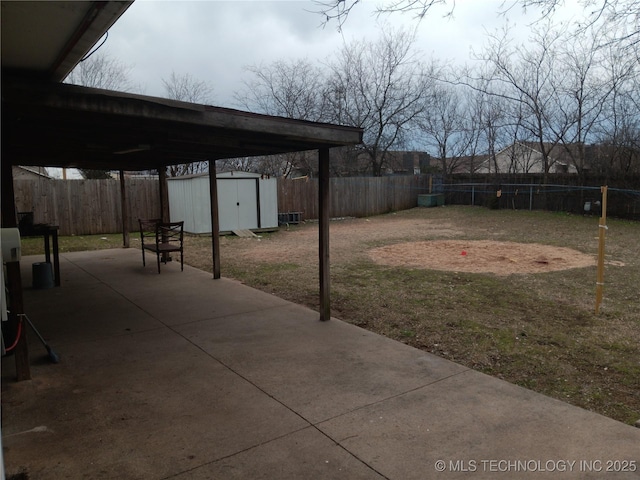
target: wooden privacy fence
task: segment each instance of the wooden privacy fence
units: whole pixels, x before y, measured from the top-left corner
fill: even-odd
[[[609,184],[609,211],[612,215],[640,220],[640,177],[625,177],[621,179],[589,178],[583,183],[575,176],[553,176],[554,185],[541,185],[542,179],[532,175],[517,177],[486,177],[450,176],[445,186],[438,175],[412,175],[380,177],[338,177],[330,179],[331,201],[330,217],[365,217],[416,207],[419,194],[428,193],[431,182],[433,192],[445,192],[446,204],[486,205],[491,206],[494,201],[497,208],[541,209],[582,213],[586,202],[591,202],[595,211],[595,203],[599,198],[599,185]],[[77,235],[115,233],[121,232],[121,198],[119,180],[86,180],[18,179],[14,181],[17,211],[34,211],[34,222],[60,225],[60,235]],[[278,184],[278,213],[302,212],[302,219],[318,219],[318,179],[279,179]],[[125,178],[130,232],[138,231],[137,219],[160,217],[158,180],[151,178]],[[496,202],[496,189],[501,189],[501,198]]]
[[[34,212],[34,222],[60,225],[60,235],[81,235],[115,233],[121,232],[121,196],[119,180],[110,179],[100,180],[58,180],[42,178],[38,179],[18,179],[14,181],[17,212]],[[330,179],[331,197],[331,217],[354,216],[358,217],[375,215],[415,207],[417,203],[417,194],[428,192],[429,176],[417,176],[369,177],[339,177]],[[318,219],[318,179],[299,179],[293,180],[278,178],[278,212],[302,212],[304,219]],[[155,218],[160,216],[158,179],[150,178],[125,178],[130,232],[138,231],[137,218]]]
[[[428,193],[429,183],[429,175],[413,175],[411,176],[362,177],[336,177],[330,179],[330,189],[331,201],[330,214],[332,218],[349,216],[362,217],[376,215],[416,207],[419,193]],[[297,212],[303,212],[303,219],[317,219],[319,215],[318,206],[318,180],[306,178],[298,179],[288,179],[278,178],[278,209],[280,213]]]
[[[59,235],[81,235],[115,233],[122,232],[122,215],[120,181],[115,179],[95,180],[56,180],[43,178],[35,180],[29,179],[18,179],[14,181],[17,212],[34,212],[34,222],[60,225]],[[137,218],[155,218],[160,215],[158,179],[144,178],[126,178],[125,183],[130,231],[138,231]]]

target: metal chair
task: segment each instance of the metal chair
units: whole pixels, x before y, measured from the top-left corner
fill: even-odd
[[[151,220],[145,220],[139,219],[142,246],[143,266],[146,266],[145,257],[145,249],[156,253],[157,258],[158,274],[160,271],[161,255],[162,261],[166,264],[168,254],[172,252],[180,252],[181,270],[183,272],[183,221],[177,222],[164,222],[155,219]]]
[[[146,266],[145,257],[145,246],[149,245],[155,241],[155,235],[157,224],[161,222],[161,219],[138,219],[139,225],[140,227],[141,245],[143,264],[143,266]]]

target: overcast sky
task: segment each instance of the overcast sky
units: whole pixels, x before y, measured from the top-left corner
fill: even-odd
[[[335,22],[321,28],[322,16],[312,11],[318,7],[309,1],[159,1],[137,0],[111,29],[102,51],[132,67],[131,74],[133,82],[141,87],[141,93],[164,97],[163,78],[168,78],[174,70],[179,76],[188,73],[197,79],[207,81],[214,89],[212,103],[219,106],[237,107],[232,94],[242,88],[242,80],[248,78],[245,66],[292,58],[325,59],[351,39],[376,39],[382,21],[398,26],[417,27],[418,37],[416,47],[427,57],[433,55],[441,59],[454,59],[459,62],[467,61],[471,46],[481,47],[486,30],[493,31],[505,22],[505,16],[499,14],[503,0],[457,0],[453,19],[442,18],[447,9],[433,9],[419,25],[410,14],[395,14],[377,19],[373,13],[377,2],[363,2],[353,10],[340,33]],[[507,15],[524,38],[537,12],[533,10],[524,15],[519,7],[515,7]]]
[[[410,14],[396,14],[379,17],[374,14],[377,1],[364,1],[353,10],[340,33],[335,22],[322,27],[322,16],[312,12],[318,8],[310,1],[216,1],[182,1],[136,0],[110,30],[107,41],[99,50],[131,67],[130,75],[133,83],[139,86],[138,92],[154,96],[165,96],[162,78],[168,79],[172,72],[180,75],[187,74],[209,83],[213,89],[212,105],[240,108],[234,99],[234,92],[242,90],[242,80],[250,78],[245,66],[271,63],[276,60],[305,58],[321,61],[329,57],[351,39],[375,39],[379,34],[381,23],[386,22],[394,27],[417,28],[416,48],[427,58],[431,56],[461,63],[468,61],[471,47],[480,48],[486,33],[502,26],[507,18],[524,41],[532,22],[539,17],[539,11],[531,10],[525,15],[519,7],[512,8],[506,15],[500,15],[503,0],[457,0],[453,18],[445,19],[447,8],[434,8],[425,19],[418,23]],[[565,9],[553,18],[569,19],[578,11],[575,7]],[[60,176],[61,170],[50,173]],[[575,0],[566,1],[575,6]]]

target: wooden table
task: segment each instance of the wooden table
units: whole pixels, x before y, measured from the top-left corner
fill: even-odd
[[[53,253],[53,262],[55,286],[61,286],[59,255],[58,234],[59,226],[46,224],[35,224],[25,231],[24,237],[30,237],[43,236],[44,238],[45,261],[51,264],[51,253]]]

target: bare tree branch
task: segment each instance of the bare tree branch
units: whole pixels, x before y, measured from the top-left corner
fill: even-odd
[[[130,73],[133,67],[102,53],[96,53],[78,65],[69,75],[65,80],[65,83],[80,85],[95,88],[128,92],[133,90],[134,86],[130,78]]]
[[[363,151],[367,157],[371,172],[377,176],[382,175],[388,166],[388,152],[393,148],[403,146],[413,123],[424,107],[421,99],[425,88],[426,76],[422,63],[417,60],[413,51],[414,36],[404,31],[383,31],[381,38],[375,43],[355,42],[344,46],[338,55],[328,63],[331,72],[326,91],[327,102],[332,113],[331,121],[364,128],[364,138]]]
[[[411,13],[418,21],[424,18],[432,8],[437,5],[451,5],[450,9],[443,15],[446,17],[452,16],[455,8],[455,0],[389,0],[377,7],[375,12],[378,16],[382,14],[401,13]],[[338,26],[338,30],[341,30],[354,7],[361,3],[361,0],[334,0],[330,1],[322,0],[314,0],[313,2],[317,7],[313,12],[321,15],[323,19],[321,25],[325,26],[332,22],[336,22]]]
[[[211,103],[213,94],[213,88],[205,81],[198,80],[190,74],[179,75],[172,71],[170,78],[162,80],[167,98],[193,103]]]
[[[202,104],[211,103],[213,88],[205,81],[198,80],[189,74],[179,75],[173,71],[168,79],[162,79],[167,97],[171,99],[193,103],[200,103]],[[169,176],[174,177],[187,175],[191,175],[207,171],[208,163],[203,161],[169,166],[168,172]]]
[[[615,30],[617,34],[615,40],[622,48],[630,48],[640,44],[640,3],[636,0],[580,0],[585,20],[578,26],[583,31],[597,24],[605,24],[609,30]],[[448,10],[444,17],[451,17],[456,9],[456,0],[383,0],[376,10],[376,14],[407,13],[412,13],[418,22],[424,18],[434,6],[439,5],[447,6]],[[342,29],[349,15],[362,0],[313,0],[318,9],[314,11],[323,17],[322,25],[325,26],[331,22],[337,22],[338,29]],[[504,0],[497,11],[503,14],[518,6],[525,11],[530,8],[540,8],[540,19],[550,19],[558,9],[565,5],[565,0]]]
[[[244,81],[244,90],[235,94],[235,98],[242,107],[255,111],[271,115],[314,121],[321,121],[325,115],[323,93],[324,79],[321,71],[305,59],[298,60],[279,60],[267,65],[257,65],[245,67],[253,76],[252,80]]]

